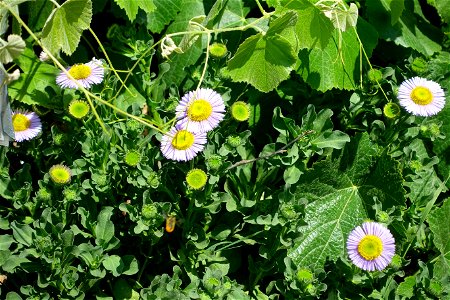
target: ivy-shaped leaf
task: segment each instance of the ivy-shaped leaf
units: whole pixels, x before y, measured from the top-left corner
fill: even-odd
[[[80,41],[81,35],[83,31],[89,28],[92,17],[92,4],[91,0],[68,0],[62,5],[54,10],[47,20],[42,32],[42,42],[44,46],[49,49],[52,53],[56,53],[61,50],[70,56],[76,49]]]
[[[316,163],[313,170],[302,175],[302,184],[298,186],[298,192],[296,197],[302,197],[307,199],[309,204],[305,207],[305,215],[304,219],[308,226],[300,228],[301,236],[295,243],[294,247],[288,251],[288,255],[298,267],[308,267],[312,269],[322,268],[326,259],[334,260],[345,253],[345,242],[350,231],[361,223],[367,216],[365,212],[361,197],[358,193],[357,187],[353,185],[350,179],[339,172],[335,165],[328,161]]]
[[[288,251],[288,255],[299,267],[322,268],[327,258],[333,260],[346,255],[345,243],[350,231],[358,225],[371,214],[369,210],[373,204],[373,197],[377,197],[383,203],[383,209],[398,205],[403,206],[405,201],[400,172],[395,166],[389,166],[394,162],[387,157],[378,158],[376,146],[371,143],[367,134],[355,136],[350,143],[346,145],[339,158],[315,163],[314,168],[301,176],[301,183],[297,188],[296,197],[305,198],[308,203],[305,208],[305,215],[304,219],[307,225],[300,228],[301,235],[295,243],[294,247]],[[400,199],[391,200],[395,197]]]
[[[1,46],[0,49],[0,62],[4,64],[10,63],[11,62],[16,58],[18,58],[22,52],[23,52],[26,45],[22,38],[19,36],[14,34],[10,34],[7,39],[7,43]]]
[[[292,67],[296,61],[296,53],[290,41],[282,35],[284,30],[289,27],[295,25],[297,14],[291,11],[275,20],[270,26],[266,34],[259,33],[248,38],[240,45],[236,53],[228,63],[228,73],[235,82],[243,81],[249,83],[262,92],[268,92],[277,87],[280,82],[288,78]]]
[[[146,13],[150,13],[154,11],[156,9],[156,5],[154,4],[153,0],[114,0],[119,6],[120,7],[125,10],[126,14],[131,22],[135,20],[139,8],[143,9]],[[168,6],[171,3],[167,3]]]

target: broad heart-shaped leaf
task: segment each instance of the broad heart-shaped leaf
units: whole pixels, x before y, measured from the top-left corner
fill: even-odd
[[[332,32],[334,27],[332,23],[317,7],[307,0],[282,0],[283,8],[291,10],[295,10],[298,16],[298,21],[295,26],[295,33],[296,33],[300,49],[308,48],[306,49],[317,48],[324,49],[330,41]]]
[[[88,29],[92,18],[92,4],[91,0],[68,0],[62,5],[54,10],[47,20],[47,21],[42,31],[42,42],[44,46],[49,49],[51,53],[56,53],[61,50],[70,56],[76,49],[79,43],[83,30]]]
[[[434,277],[442,280],[442,278],[448,278],[450,275],[450,207],[450,199],[446,199],[441,207],[433,210],[428,217],[428,221],[430,228],[433,233],[434,237],[434,244],[440,253],[439,260],[435,263],[434,268]]]
[[[305,208],[305,227],[300,228],[301,235],[295,243],[294,247],[288,251],[288,254],[299,267],[322,268],[326,259],[334,260],[339,257],[346,255],[345,243],[350,231],[361,223],[367,217],[374,217],[370,209],[373,204],[373,196],[381,201],[384,209],[397,205],[404,205],[404,193],[400,174],[396,166],[389,166],[395,162],[388,157],[378,156],[378,149],[370,141],[367,133],[352,138],[342,151],[335,151],[338,157],[334,155],[328,160],[316,163],[311,170],[302,175],[301,184],[297,186],[296,195],[300,198],[305,198],[308,202]],[[392,199],[399,196],[399,199]]]
[[[290,43],[285,38],[278,34],[270,36],[264,36],[259,33],[248,38],[241,44],[233,58],[229,61],[228,66],[229,74],[233,80],[237,82],[242,81],[249,83],[262,92],[269,92],[278,86],[280,82],[288,78],[291,70],[291,66],[296,62],[295,54]]]
[[[60,88],[56,83],[55,79],[60,70],[50,64],[42,63],[30,48],[27,47],[17,60],[17,62],[22,71],[22,73],[18,80],[12,82],[8,87],[8,92],[12,99],[31,105],[37,104],[49,108],[56,108],[60,109],[64,107],[64,102],[68,102],[72,98],[74,91],[67,91],[64,96],[60,96],[61,92]]]
[[[357,187],[353,185],[350,179],[346,176],[338,171],[335,164],[328,161],[315,164],[313,170],[302,175],[301,183],[297,189],[297,197],[306,198],[309,204],[305,207],[305,215],[304,219],[307,225],[300,228],[301,235],[292,248],[288,250],[288,255],[299,268],[304,267],[313,269],[322,268],[326,259],[334,260],[345,253],[345,243],[348,235],[351,230],[362,223],[366,216],[361,198],[358,193]]]
[[[174,20],[180,10],[181,10],[183,2],[182,0],[153,0],[156,9],[151,12],[147,13],[147,28],[151,31],[155,33],[161,33],[165,26],[169,24],[173,20]]]
[[[7,43],[0,48],[0,61],[1,63],[6,64],[12,62],[15,58],[19,57],[22,52],[23,52],[26,45],[22,38],[18,35],[12,34],[13,35],[9,35],[7,39]]]
[[[392,7],[387,7],[387,3],[392,1],[382,0],[366,1],[368,20],[378,31],[380,37],[388,41],[392,41],[396,44],[405,47],[411,48],[425,55],[430,56],[434,53],[441,50],[441,45],[442,35],[439,29],[427,22],[425,18],[421,16],[421,10],[420,5],[417,0],[412,4],[406,6],[397,22],[393,25],[390,24],[393,20],[393,15],[398,15],[399,11],[391,11]],[[409,6],[414,6],[413,11]],[[391,20],[391,22],[386,22],[386,20]]]
[[[114,0],[119,6],[120,7],[125,10],[126,14],[131,22],[135,20],[139,8],[143,9],[146,13],[150,13],[154,11],[156,9],[156,5],[154,4],[153,0]],[[171,3],[167,3],[168,6]]]
[[[299,56],[301,63],[297,71],[311,87],[320,91],[326,91],[334,88],[350,90],[354,90],[359,79],[360,61],[360,44],[354,30],[349,30],[340,33],[339,29],[334,29],[331,40],[324,49],[314,49],[310,50],[306,49],[300,51]],[[362,21],[357,24],[359,36],[364,36],[364,47],[369,56],[373,49],[376,45],[377,35],[371,26]]]

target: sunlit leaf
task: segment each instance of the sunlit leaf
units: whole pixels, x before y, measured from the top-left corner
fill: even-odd
[[[76,49],[80,41],[82,32],[89,28],[92,17],[92,4],[91,0],[68,0],[59,7],[55,9],[49,17],[42,31],[42,42],[44,46],[49,49],[52,53],[56,53],[61,50],[68,55],[72,54]]]

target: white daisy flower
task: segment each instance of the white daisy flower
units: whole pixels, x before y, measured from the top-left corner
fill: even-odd
[[[184,129],[186,129],[192,132],[207,132],[217,127],[220,121],[223,120],[225,111],[225,106],[221,95],[211,89],[201,88],[195,91],[192,91],[184,95],[176,108],[177,116],[179,120],[178,124]]]
[[[12,120],[15,137],[15,141],[20,142],[27,140],[33,139],[35,137],[40,133],[42,129],[42,125],[40,119],[36,113],[23,110],[17,110],[12,113]]]
[[[348,254],[352,262],[358,267],[364,270],[371,271],[379,270],[380,271],[387,267],[395,254],[395,240],[390,231],[385,227],[379,223],[373,222],[366,222],[351,231],[347,240],[347,248]]]
[[[104,69],[100,60],[93,58],[91,61],[85,64],[77,64],[72,66],[67,69],[67,71],[75,80],[70,79],[65,73],[61,71],[57,77],[56,82],[60,87],[65,88],[69,88],[78,89],[77,82],[85,88],[90,88],[94,84],[98,84],[102,82],[104,74]]]
[[[445,104],[445,94],[439,83],[419,77],[414,77],[404,81],[400,86],[398,92],[398,97],[400,105],[406,109],[410,113],[414,115],[428,117],[436,114],[444,108]]]
[[[207,141],[206,133],[193,133],[182,128],[178,125],[176,125],[167,133],[162,137],[161,144],[161,152],[166,158],[178,161],[188,161],[194,158],[199,152],[203,151],[205,145]]]

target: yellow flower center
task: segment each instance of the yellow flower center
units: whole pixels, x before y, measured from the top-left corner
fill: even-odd
[[[193,145],[195,139],[194,135],[190,132],[185,130],[180,130],[180,131],[176,133],[172,140],[172,145],[175,149],[180,150],[185,150],[189,148]]]
[[[88,78],[91,74],[92,70],[91,69],[88,65],[80,64],[78,65],[76,65],[72,66],[68,72],[73,78],[77,80],[84,79]]]
[[[361,239],[361,240],[358,246],[358,251],[361,256],[365,259],[370,261],[375,259],[381,255],[383,249],[383,245],[381,240],[378,236],[372,235],[368,235]]]
[[[25,115],[21,114],[14,114],[12,118],[14,131],[17,132],[23,131],[28,129],[30,127],[31,123],[31,122]]]
[[[189,106],[187,110],[187,114],[190,120],[197,121],[203,121],[209,118],[209,117],[212,113],[212,106],[209,101],[207,101],[203,99],[199,99],[194,101],[189,105]]]
[[[425,88],[427,87],[418,86],[413,89],[410,95],[410,96],[414,103],[415,103],[419,105],[427,105],[431,103],[433,99],[433,96],[430,90],[431,89]]]

